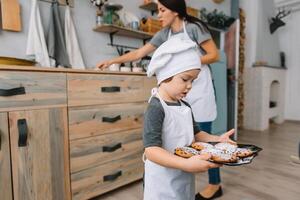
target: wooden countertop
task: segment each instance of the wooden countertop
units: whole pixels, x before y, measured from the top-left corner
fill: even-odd
[[[139,75],[144,76],[147,74],[144,72],[137,73],[135,72],[121,72],[105,71],[90,69],[81,70],[81,69],[60,68],[48,68],[44,67],[28,66],[23,66],[5,65],[0,65],[0,70],[22,71],[30,71],[47,72],[51,72],[78,73],[97,74],[105,74],[124,75]]]

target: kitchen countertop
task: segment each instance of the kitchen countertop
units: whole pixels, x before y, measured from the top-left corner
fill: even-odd
[[[99,74],[103,74],[128,75],[140,75],[144,76],[147,74],[144,72],[138,72],[140,73],[134,72],[122,72],[118,71],[118,72],[100,70],[88,69],[83,70],[79,69],[61,68],[48,68],[44,67],[28,66],[23,66],[5,65],[0,65],[0,70],[4,70],[21,71],[31,71],[50,72],[59,72],[76,73]]]

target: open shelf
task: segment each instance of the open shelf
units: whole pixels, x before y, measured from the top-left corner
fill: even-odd
[[[142,6],[138,6],[142,9],[147,10],[152,12],[152,13],[156,12],[158,8],[157,3],[151,2],[150,3],[141,5]]]
[[[142,31],[134,30],[133,30],[129,28],[121,27],[114,25],[108,24],[104,24],[106,25],[97,26],[93,29],[94,31],[99,32],[109,33],[110,34],[124,36],[128,37],[141,39],[145,40],[149,39],[153,37],[153,34],[147,33]]]

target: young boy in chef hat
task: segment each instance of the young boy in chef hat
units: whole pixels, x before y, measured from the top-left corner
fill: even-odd
[[[194,121],[190,105],[182,100],[192,88],[192,83],[201,71],[200,55],[196,44],[187,40],[176,41],[168,40],[159,47],[154,53],[148,68],[147,74],[149,77],[155,74],[157,79],[157,88],[152,89],[152,93],[146,113],[145,112],[143,139],[145,150],[145,154],[144,200],[195,200],[194,181],[194,177],[193,173],[206,171],[211,168],[219,167],[219,165],[209,162],[210,155],[198,155],[187,159],[174,155],[174,148],[188,146],[194,141],[211,142],[229,142],[234,143],[230,138],[234,131],[232,130],[220,136],[214,136],[200,130]]]

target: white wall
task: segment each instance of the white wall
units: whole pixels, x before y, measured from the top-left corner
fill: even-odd
[[[85,62],[88,67],[93,67],[98,61],[114,57],[118,55],[116,49],[107,45],[109,42],[109,35],[104,33],[99,33],[92,30],[95,24],[95,16],[96,8],[91,4],[89,0],[75,0],[75,7],[72,9],[74,22],[77,29],[77,33],[83,56]],[[31,4],[31,0],[19,0],[21,7],[22,21],[23,27],[22,32],[12,32],[0,30],[0,56],[8,56],[13,57],[26,58],[25,54],[30,12]],[[225,0],[225,2],[221,4],[216,4],[211,1],[203,0],[187,0],[187,5],[200,9],[205,6],[209,10],[216,8],[224,11],[225,14],[230,15],[230,0]],[[139,8],[139,5],[142,4],[143,0],[111,0],[108,2],[115,2],[123,5],[125,9],[136,14],[139,17],[149,16],[150,13]],[[114,42],[121,44],[138,47],[143,45],[142,41],[137,39],[121,37],[116,37]],[[45,30],[47,34],[48,19],[50,7],[50,3],[39,2],[43,22]],[[64,8],[62,5],[61,10],[61,14],[63,15]]]
[[[270,32],[269,25],[269,20],[277,14],[275,7],[274,2],[273,0],[262,0],[264,1],[259,0],[258,11],[258,16],[257,21],[258,26],[257,33],[258,35],[257,42],[256,61],[265,61],[269,64],[267,65],[276,66],[280,66],[280,51],[279,44],[278,29],[275,33],[271,34]]]
[[[246,13],[246,42],[245,46],[246,50],[246,61],[245,66],[250,67],[257,61],[263,61],[268,63],[268,65],[275,66],[280,66],[279,47],[278,30],[274,34],[270,34],[269,27],[269,19],[275,16],[276,12],[273,0],[250,0],[240,0],[240,6]]]
[[[299,41],[300,31],[299,25],[300,17],[300,11],[296,11],[298,12],[294,12],[284,20],[286,23],[286,27],[279,31],[280,41],[281,50],[285,52],[286,56],[286,64],[288,69],[287,71],[286,88],[285,95],[286,101],[285,108],[285,118],[291,120],[296,120],[300,121],[300,92],[299,88],[300,84],[300,39]]]
[[[254,0],[248,1],[250,0],[240,0],[240,7],[244,10],[246,17],[246,19],[245,24],[246,22],[245,29],[246,38],[245,45],[245,67],[251,67],[254,62],[255,62],[256,58],[257,35],[257,27],[258,29],[257,23],[258,19],[257,10],[258,5],[256,1]]]
[[[274,63],[279,62],[273,55],[276,56],[280,51],[284,51],[286,55],[286,63],[287,67],[286,80],[286,86],[285,95],[285,112],[284,118],[290,120],[296,120],[300,121],[300,91],[299,93],[300,80],[299,76],[300,72],[300,42],[299,38],[300,32],[299,24],[300,18],[300,11],[294,12],[282,20],[286,22],[286,26],[280,28],[272,35],[269,34],[268,25],[265,20],[263,23],[264,18],[270,15],[275,16],[277,10],[275,8],[273,0],[263,0],[265,1],[257,0],[240,0],[240,6],[246,11],[246,35],[245,52],[246,56],[245,67],[252,67],[253,62],[257,61],[257,58],[266,58]],[[293,4],[300,0],[275,0],[275,3],[286,4],[292,3]],[[295,9],[294,4],[291,8]]]

